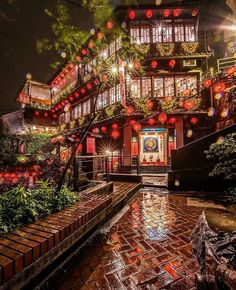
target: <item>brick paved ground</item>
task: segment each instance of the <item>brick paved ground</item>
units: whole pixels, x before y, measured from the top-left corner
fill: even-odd
[[[195,274],[198,269],[198,265],[192,256],[191,251],[191,246],[189,242],[189,237],[194,226],[203,208],[187,206],[185,197],[178,197],[168,196],[163,190],[153,191],[144,190],[139,192],[130,205],[129,209],[118,222],[114,224],[107,236],[96,242],[89,250],[78,257],[78,262],[62,277],[56,280],[50,289],[84,289],[92,290],[95,289],[152,289],[189,290],[195,289],[194,284]]]

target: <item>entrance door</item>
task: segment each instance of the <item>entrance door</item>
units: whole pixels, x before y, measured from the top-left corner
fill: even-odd
[[[140,144],[139,149],[140,147],[140,165],[145,166],[167,166],[167,129],[163,128],[146,128],[142,130],[141,129],[139,140]]]

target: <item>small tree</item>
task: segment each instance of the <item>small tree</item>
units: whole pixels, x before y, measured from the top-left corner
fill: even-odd
[[[223,137],[219,139],[219,141],[211,145],[208,151],[205,151],[206,157],[207,159],[214,160],[217,162],[214,168],[210,174],[210,176],[217,177],[219,177],[225,180],[229,181],[229,185],[227,189],[227,192],[236,196],[236,133],[234,133],[227,135],[224,139]]]

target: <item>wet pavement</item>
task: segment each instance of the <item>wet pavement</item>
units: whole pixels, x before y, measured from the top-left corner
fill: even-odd
[[[187,198],[178,196],[168,195],[164,189],[142,189],[132,201],[126,211],[123,209],[123,216],[117,220],[107,233],[95,241],[91,247],[86,251],[76,257],[76,261],[66,273],[59,277],[50,285],[49,289],[58,289],[62,290],[73,289],[86,289],[90,290],[97,289],[148,289],[193,290],[195,282],[195,274],[198,270],[198,265],[191,252],[190,237],[192,230],[196,223],[203,209],[203,207],[187,205]]]

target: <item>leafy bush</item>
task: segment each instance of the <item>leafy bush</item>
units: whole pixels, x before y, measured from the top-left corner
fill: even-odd
[[[34,189],[27,189],[23,187],[17,187],[11,190],[4,193],[0,196],[0,232],[9,232],[19,227],[36,220],[41,217],[45,216],[53,212],[55,212],[67,207],[75,203],[78,199],[78,195],[70,190],[66,187],[63,187],[60,193],[56,196],[53,195],[55,189],[46,182],[40,183],[38,187]]]
[[[227,193],[232,196],[236,197],[236,133],[232,133],[221,139],[217,142],[211,145],[208,151],[205,150],[206,158],[210,160],[214,160],[217,162],[214,168],[210,174],[210,176],[219,177],[225,180],[229,181],[228,184]]]

